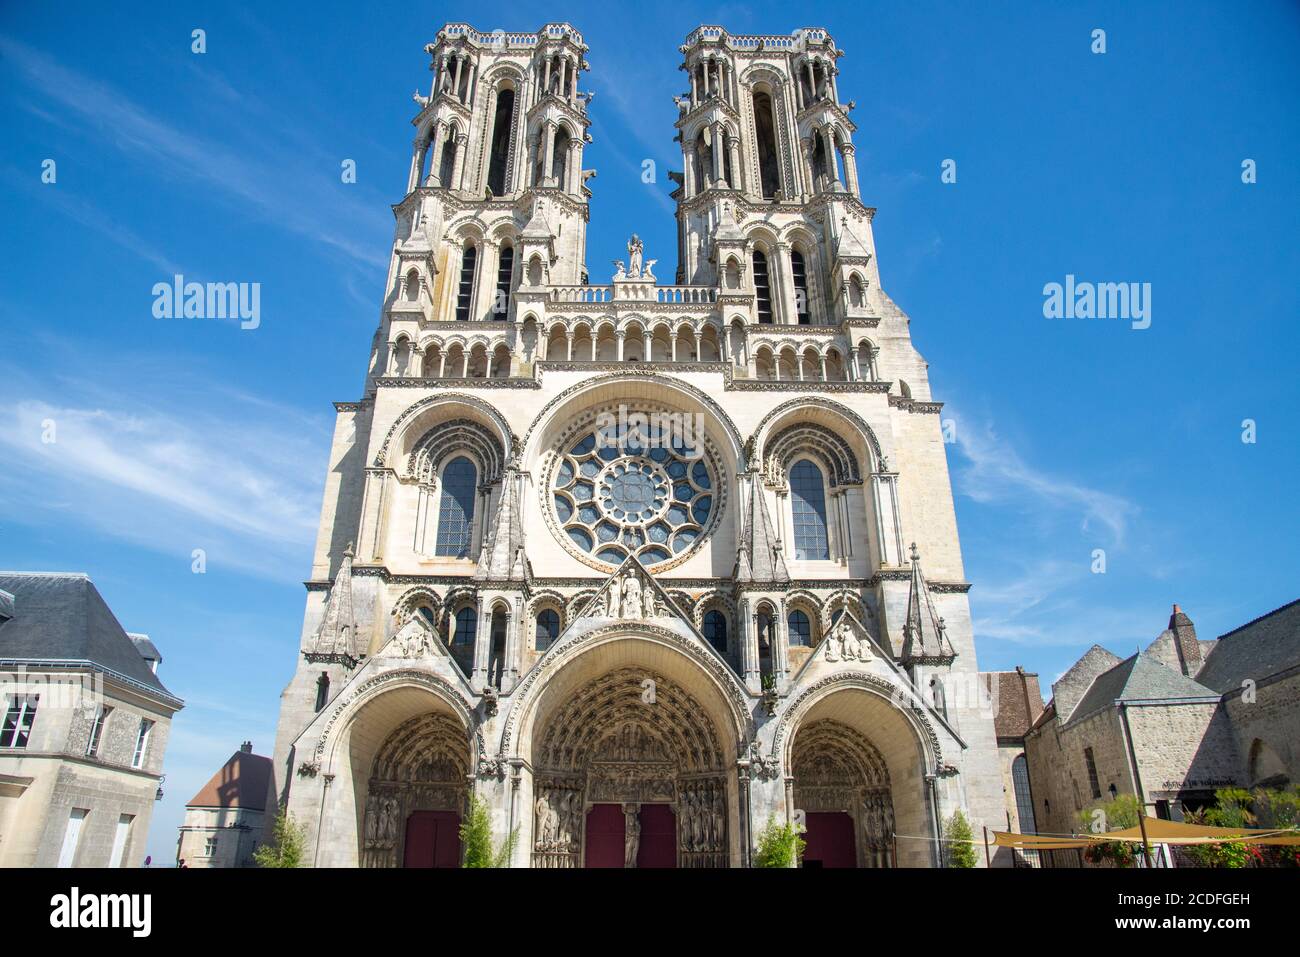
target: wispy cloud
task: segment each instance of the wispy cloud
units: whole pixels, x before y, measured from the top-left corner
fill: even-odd
[[[305,165],[293,149],[255,159],[256,151],[232,149],[218,139],[200,136],[169,123],[129,98],[122,90],[58,63],[52,57],[0,34],[0,56],[12,63],[22,78],[36,92],[77,117],[81,124],[96,133],[97,141],[152,162],[179,179],[197,181],[236,200],[265,221],[334,250],[361,265],[382,268],[388,264],[381,247],[367,242],[368,237],[391,233],[391,222],[386,219],[381,206],[339,192],[323,170],[338,170],[338,159]],[[239,93],[223,81],[215,86],[228,109],[239,109]]]
[[[1129,525],[1139,512],[1138,506],[1125,498],[1040,469],[1026,462],[1012,445],[1000,438],[990,422],[957,416],[956,445],[966,465],[957,472],[957,486],[959,493],[984,504],[1014,504],[1046,510],[1056,516],[1073,516],[1082,531],[1091,531],[1099,525],[1109,533],[1112,545],[1122,545]]]
[[[80,386],[72,377],[35,380],[0,362],[0,450],[8,464],[0,478],[0,518],[21,524],[63,521],[187,561],[193,548],[204,548],[210,562],[281,580],[295,580],[305,565],[315,534],[320,496],[320,470],[330,442],[321,422],[305,428],[299,412],[226,392],[218,408],[179,401],[168,411],[126,391],[112,397]]]

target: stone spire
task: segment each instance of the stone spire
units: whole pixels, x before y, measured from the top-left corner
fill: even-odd
[[[752,471],[749,477],[748,507],[743,517],[743,528],[738,551],[735,580],[739,582],[789,582],[789,575],[764,500],[761,481],[758,471]]]
[[[950,662],[955,656],[951,643],[946,635],[944,619],[936,614],[925,578],[921,570],[919,553],[916,544],[912,542],[911,549],[912,573],[906,621],[904,625],[904,640],[901,658],[905,663],[918,662]]]
[[[523,580],[528,576],[521,517],[519,487],[522,481],[521,473],[513,467],[508,467],[503,478],[500,500],[495,514],[487,532],[487,539],[482,549],[474,577],[476,581],[495,580]]]
[[[356,639],[356,626],[353,610],[351,579],[354,552],[353,545],[350,541],[344,552],[342,561],[331,586],[324,617],[314,639],[317,653],[343,655],[355,657],[360,653],[355,647]]]

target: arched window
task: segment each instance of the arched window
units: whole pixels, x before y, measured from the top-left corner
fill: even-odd
[[[769,324],[773,322],[772,311],[772,302],[767,259],[764,253],[756,249],[753,254],[752,268],[754,285],[756,294],[756,308],[759,322]]]
[[[821,190],[825,188],[828,180],[827,165],[827,158],[824,137],[817,131],[813,136],[812,163],[813,182],[816,189]]]
[[[514,252],[511,246],[505,244],[500,251],[496,289],[496,293],[493,306],[493,318],[499,321],[504,321],[508,319],[509,313],[514,261]]]
[[[568,185],[568,161],[571,150],[571,138],[566,128],[560,127],[556,134],[552,157],[552,171],[556,187],[562,190],[566,190]]]
[[[761,191],[763,198],[773,198],[780,189],[780,184],[774,116],[771,96],[765,92],[756,92],[753,97],[754,126],[757,140]]]
[[[1023,834],[1036,834],[1036,829],[1029,777],[1025,755],[1021,754],[1013,760],[1012,769],[1013,785],[1019,823],[1019,831]]]
[[[547,650],[559,635],[560,621],[557,612],[552,609],[545,609],[536,616],[535,649],[539,652]]]
[[[790,612],[787,619],[789,643],[790,647],[811,647],[812,641],[811,623],[806,613],[800,610],[795,610]]]
[[[456,611],[454,630],[451,644],[456,647],[473,646],[477,624],[477,611],[472,605],[467,605]]]
[[[487,187],[494,195],[499,196],[506,194],[506,180],[514,114],[515,94],[513,89],[507,88],[498,91],[493,124],[492,142],[490,151]]]
[[[406,276],[405,299],[410,302],[417,302],[419,298],[420,286],[420,281],[418,272],[414,269],[411,269]]]
[[[467,244],[463,253],[457,296],[455,319],[459,321],[465,321],[470,318],[470,314],[473,292],[477,258],[477,248],[471,244]]]
[[[809,324],[811,320],[810,302],[808,288],[807,271],[804,256],[798,249],[791,249],[791,268],[795,293],[795,301],[798,324]]]
[[[318,678],[317,683],[317,689],[315,705],[315,711],[319,712],[325,707],[328,702],[329,697],[330,681],[328,675],[322,672]]]
[[[468,674],[472,670],[477,627],[477,611],[473,605],[465,605],[456,612],[453,621],[453,632],[451,637],[450,648],[453,658],[464,673]]]
[[[703,632],[704,636],[711,646],[721,653],[727,653],[727,620],[724,614],[717,610],[711,610],[705,614],[703,621]]]
[[[821,469],[806,459],[802,459],[790,471],[790,478],[795,556],[799,560],[829,560],[829,553],[825,491]]]
[[[455,166],[456,142],[460,132],[455,124],[448,128],[442,147],[439,171],[439,182],[442,187],[450,189],[456,186],[452,182]]]
[[[435,556],[467,558],[470,550],[475,503],[477,473],[474,464],[464,456],[453,459],[443,470]]]

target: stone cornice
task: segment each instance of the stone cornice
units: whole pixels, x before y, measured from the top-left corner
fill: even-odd
[[[890,406],[910,413],[927,414],[939,414],[943,407],[943,402],[931,402],[921,401],[901,396],[890,394],[888,400]]]
[[[505,389],[541,389],[541,383],[538,379],[523,377],[489,378],[435,378],[396,376],[385,376],[374,379],[376,387],[403,388],[421,388],[438,389],[451,387],[460,388]]]

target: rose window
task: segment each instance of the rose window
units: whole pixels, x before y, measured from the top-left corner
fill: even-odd
[[[554,469],[552,484],[553,509],[567,543],[583,555],[615,566],[633,554],[647,567],[684,555],[701,541],[715,512],[715,473],[701,449],[689,447],[679,436],[668,436],[660,442],[657,430],[647,429],[645,436],[635,431],[616,440],[593,427],[567,444]]]

